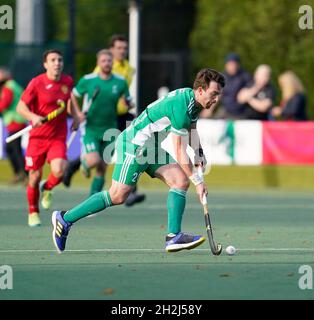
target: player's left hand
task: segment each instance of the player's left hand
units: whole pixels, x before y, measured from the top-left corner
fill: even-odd
[[[194,161],[194,165],[197,166],[201,166],[203,169],[204,172],[207,162],[207,161],[202,148],[198,148],[200,149],[195,150]]]

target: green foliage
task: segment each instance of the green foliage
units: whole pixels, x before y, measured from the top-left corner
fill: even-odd
[[[128,1],[124,0],[76,0],[76,17],[75,21],[76,37],[75,41],[76,51],[76,75],[79,77],[93,70],[95,66],[95,55],[98,49],[107,47],[110,36],[115,33],[122,33],[128,35]],[[48,5],[47,12],[49,12],[49,18],[47,35],[49,40],[64,41],[68,41],[69,23],[68,0],[49,0]]]
[[[293,71],[300,77],[306,88],[309,102],[308,111],[314,119],[314,77],[313,73],[314,67],[314,30],[301,30],[298,25],[298,21],[301,16],[298,12],[300,6],[306,3],[302,0],[261,0],[257,1],[249,0],[242,1],[234,0],[198,0],[195,26],[191,34],[190,41],[192,49],[192,58],[194,71],[206,65],[222,70],[225,56],[228,52],[237,52],[241,57],[244,67],[251,72],[261,63],[269,64],[273,69],[274,80],[282,72],[288,69]],[[305,2],[314,9],[314,0],[309,0]]]

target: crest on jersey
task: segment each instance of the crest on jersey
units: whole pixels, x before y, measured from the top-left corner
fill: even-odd
[[[61,91],[65,94],[66,94],[70,91],[69,90],[68,86],[64,85],[61,87]]]
[[[113,85],[112,89],[112,93],[115,94],[119,93],[118,92],[118,86],[117,85]]]

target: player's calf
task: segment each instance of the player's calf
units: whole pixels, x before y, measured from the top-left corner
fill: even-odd
[[[39,188],[41,195],[41,204],[43,208],[47,210],[51,207],[52,201],[52,191],[45,188],[47,181],[48,180],[44,180],[40,182]]]

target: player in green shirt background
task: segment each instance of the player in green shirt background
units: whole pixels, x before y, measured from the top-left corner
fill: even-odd
[[[178,89],[149,105],[131,125],[119,135],[116,146],[117,160],[113,174],[112,184],[109,190],[97,193],[75,207],[68,211],[54,211],[52,215],[53,231],[53,240],[58,252],[64,251],[68,233],[73,223],[80,219],[112,206],[122,204],[125,200],[140,176],[145,171],[151,176],[160,179],[168,185],[169,189],[167,206],[168,210],[168,234],[166,238],[166,251],[173,252],[185,249],[192,249],[204,242],[205,238],[199,235],[194,235],[181,231],[181,224],[186,202],[186,193],[189,187],[189,180],[194,184],[201,203],[203,197],[207,192],[207,187],[195,169],[194,165],[204,167],[206,162],[200,144],[194,145],[195,157],[193,165],[186,152],[187,142],[184,138],[192,132],[199,141],[198,133],[195,129],[199,114],[205,108],[213,111],[219,100],[224,86],[224,76],[213,69],[206,68],[197,73],[192,89],[188,88]],[[160,142],[152,141],[157,134],[172,131],[172,139],[175,161],[169,155],[166,161],[146,161],[146,155],[153,149],[158,156]]]
[[[96,168],[96,172],[91,185],[90,195],[101,191],[105,183],[105,178],[106,164],[104,161],[104,156],[109,157],[103,153],[110,142],[103,139],[104,133],[108,130],[117,128],[117,103],[122,96],[126,101],[127,105],[130,105],[130,97],[127,83],[122,77],[112,74],[112,68],[113,60],[111,52],[105,49],[98,52],[97,57],[97,64],[99,68],[99,73],[88,74],[81,78],[76,86],[73,90],[72,99],[73,104],[78,108],[78,103],[77,98],[84,98],[85,105],[90,106],[86,111],[83,105],[83,113],[79,114],[83,123],[81,127],[82,141],[82,147],[81,164],[82,170],[85,176],[89,177],[91,168]],[[95,93],[95,89],[99,92],[90,105],[90,101]]]

